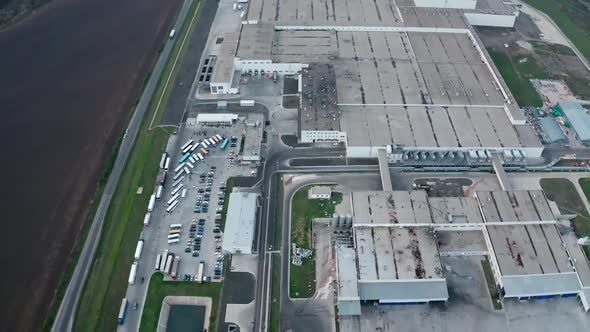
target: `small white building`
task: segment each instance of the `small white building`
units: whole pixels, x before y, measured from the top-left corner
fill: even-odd
[[[314,186],[309,189],[308,194],[308,199],[330,199],[331,197],[331,188],[327,186]]]
[[[222,113],[201,113],[197,115],[196,123],[202,125],[231,125],[235,123],[238,119],[238,114]]]
[[[223,239],[222,250],[229,253],[236,254],[252,254],[252,247],[255,234],[256,215],[257,205],[257,193],[237,192],[230,194],[229,202]]]

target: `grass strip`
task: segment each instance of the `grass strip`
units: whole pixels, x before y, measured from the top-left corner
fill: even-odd
[[[167,77],[172,70],[171,62],[181,50],[179,41],[188,32],[188,27],[198,5],[198,1],[194,1],[187,14],[187,21],[185,21],[162,73],[143,120],[137,138],[105,219],[103,230],[92,269],[84,289],[76,317],[74,331],[111,331],[116,329],[116,318],[120,301],[127,287],[127,278],[137,239],[143,227],[142,221],[145,214],[148,201],[156,180],[160,157],[173,130],[172,128],[158,128],[149,132],[149,121],[155,110],[155,103],[162,93],[167,94],[162,85],[162,77]],[[137,196],[136,191],[139,186],[145,187],[143,194]],[[171,84],[167,90],[172,89]]]
[[[520,106],[533,106],[540,107],[544,104],[529,79],[534,78],[541,79],[547,76],[532,56],[526,57],[526,61],[522,62],[518,61],[514,61],[507,54],[488,49],[488,51],[494,63],[500,72],[504,80]]]
[[[342,200],[342,193],[332,192],[332,196],[331,200],[308,199],[308,190],[313,186],[317,186],[318,184],[301,187],[293,196],[291,204],[291,242],[300,247],[308,249],[312,249],[312,219],[322,217],[331,217],[335,210],[335,206],[339,204]],[[311,257],[304,259],[301,266],[290,265],[290,285],[289,292],[291,298],[308,298],[313,296],[316,287],[315,282],[316,277],[315,260],[315,252]]]
[[[272,246],[275,250],[280,250],[282,243],[282,217],[284,194],[283,177],[281,174],[277,174],[276,189],[276,208],[274,230],[274,237],[273,241]]]
[[[272,253],[272,268],[271,291],[271,300],[270,313],[269,332],[279,332],[280,324],[280,308],[281,296],[280,292],[281,270],[281,256],[277,253]]]
[[[502,310],[503,308],[502,302],[500,300],[498,291],[496,287],[494,278],[491,266],[489,261],[487,257],[483,260],[481,260],[481,264],[483,269],[490,296],[495,310]]]
[[[201,284],[191,281],[163,281],[164,276],[160,273],[156,273],[151,276],[148,292],[140,325],[139,331],[144,332],[152,332],[156,331],[160,313],[163,301],[166,296],[193,296],[210,297],[212,300],[212,304],[210,322],[208,331],[212,332],[216,331],[219,310],[218,309],[220,302],[219,300],[222,283],[218,282],[205,283]]]

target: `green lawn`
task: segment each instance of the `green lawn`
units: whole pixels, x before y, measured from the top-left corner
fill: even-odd
[[[216,331],[219,308],[219,299],[222,283],[217,282],[200,284],[190,281],[163,281],[163,276],[160,272],[152,275],[143,312],[139,331],[146,332],[155,332],[156,330],[163,299],[167,296],[200,296],[212,298],[212,307],[209,327],[208,331],[212,332]]]
[[[278,332],[280,327],[280,304],[281,298],[280,289],[281,275],[280,277],[281,261],[281,256],[277,253],[272,253],[272,264],[271,297],[270,315],[269,330],[271,332]]]
[[[173,128],[159,128],[149,131],[148,127],[155,110],[155,105],[161,94],[170,91],[164,91],[163,83],[172,70],[172,63],[180,49],[180,41],[187,32],[189,23],[197,7],[198,1],[194,1],[187,15],[187,20],[180,31],[151,101],[139,131],[138,136],[113,198],[105,220],[100,241],[94,262],[83,292],[76,317],[74,331],[115,331],[119,304],[127,288],[127,279],[137,240],[143,227],[142,221],[146,211],[148,201],[155,184],[161,154],[164,150]],[[136,191],[139,186],[145,187],[142,195],[137,195]],[[189,44],[185,43],[182,53]],[[167,102],[167,96],[162,102]]]
[[[491,299],[495,310],[502,310],[503,307],[501,302],[499,296],[497,289],[495,285],[495,281],[493,275],[493,274],[489,260],[487,259],[481,260],[482,266],[486,280]]]
[[[292,213],[291,218],[291,242],[302,248],[312,249],[312,219],[320,217],[331,217],[335,210],[335,206],[339,204],[342,200],[342,193],[332,192],[332,200],[307,200],[308,190],[314,185],[310,185],[299,189],[293,196],[291,209]],[[295,298],[310,298],[315,292],[315,254],[310,258],[304,259],[301,266],[290,265],[290,297]]]
[[[568,0],[523,0],[527,3],[546,13],[561,29],[576,46],[586,59],[590,59],[590,20],[587,19],[590,17],[590,9],[586,1]]]
[[[575,188],[573,183],[567,179],[542,179],[540,183],[548,198],[549,199],[555,201],[562,213],[569,214],[577,214],[573,222],[575,232],[578,237],[590,236],[590,219],[581,198]],[[587,178],[583,183],[583,185],[581,180],[580,183],[588,198],[589,187]],[[588,256],[590,253],[587,247],[584,247]]]
[[[495,51],[488,49],[489,54],[515,98],[517,102],[520,106],[534,106],[539,107],[543,105],[542,101],[540,97],[529,80],[532,78],[537,78],[539,79],[546,78],[547,75],[532,56],[522,57],[518,59],[512,59],[504,53]],[[527,61],[518,61],[525,59]]]
[[[283,176],[277,174],[277,179],[276,183],[277,187],[276,194],[276,209],[274,231],[274,237],[272,245],[275,250],[280,250],[282,243],[282,217],[284,192],[283,181]]]

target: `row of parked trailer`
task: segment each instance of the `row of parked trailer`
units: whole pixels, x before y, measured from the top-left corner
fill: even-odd
[[[162,254],[158,254],[156,260],[155,267],[155,271],[159,271],[165,274],[170,275],[173,280],[177,278],[180,261],[180,256],[174,254],[167,249],[165,249]]]

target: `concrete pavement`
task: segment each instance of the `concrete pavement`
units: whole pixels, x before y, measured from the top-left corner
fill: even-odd
[[[79,259],[53,324],[52,331],[71,331],[77,310],[79,299],[89,272],[91,268],[99,241],[105,217],[119,180],[136,139],[141,123],[164,66],[169,56],[173,43],[168,41],[160,55],[149,80],[132,117],[127,130],[127,135],[123,140],[110,176],[106,185]],[[183,23],[191,3],[191,0],[185,0],[174,27],[178,31]]]

